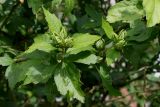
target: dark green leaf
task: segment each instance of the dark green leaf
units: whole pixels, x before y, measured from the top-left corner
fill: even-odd
[[[33,12],[34,13],[35,13],[42,7],[43,1],[44,0],[27,0],[29,7],[32,8]]]
[[[7,69],[5,75],[9,82],[9,86],[12,88],[14,88],[17,83],[23,81],[24,81],[24,84],[34,83],[36,84],[40,82],[45,82],[51,77],[54,66],[49,63],[50,58],[49,54],[46,53],[42,51],[34,51],[34,52],[20,56],[21,58],[25,58],[26,59],[18,62],[16,62],[12,63]]]
[[[111,78],[109,74],[109,72],[106,67],[108,66],[102,65],[101,65],[99,70],[98,71],[100,76],[102,80],[103,86],[104,86],[106,90],[108,90],[111,95],[115,95],[116,96],[120,95],[120,92],[117,90],[112,86],[112,82]]]

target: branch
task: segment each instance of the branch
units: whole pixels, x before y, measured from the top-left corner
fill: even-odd
[[[138,91],[132,92],[124,96],[120,96],[117,98],[112,99],[105,101],[107,103],[117,101],[125,98],[131,95],[138,94],[139,93],[144,94],[152,92],[159,91],[160,89],[158,88],[157,88],[150,90],[146,90],[146,92],[142,91]]]
[[[134,72],[132,72],[126,75],[122,78],[115,78],[113,82],[113,85],[118,88],[118,87],[122,87],[127,85],[135,81],[143,79],[143,77],[147,74],[153,73],[152,72],[152,70],[151,69],[155,66],[145,66],[143,67],[138,70]],[[114,82],[123,80],[124,77],[126,79],[130,77],[130,75],[135,75],[133,74],[138,74],[138,76],[130,80],[127,80],[125,81],[121,84],[115,84]],[[144,72],[145,70],[145,74]]]

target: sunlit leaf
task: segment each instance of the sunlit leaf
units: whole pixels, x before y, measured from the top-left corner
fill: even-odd
[[[59,34],[61,30],[62,26],[61,21],[57,18],[55,14],[51,14],[49,11],[44,8],[43,8],[45,16],[45,18],[48,24],[50,30],[54,35],[54,33]]]
[[[88,34],[89,33],[83,34],[79,34],[81,33],[73,35],[73,44],[72,42],[73,47],[68,49],[67,52],[70,54],[76,54],[82,51],[89,50],[93,49],[92,48],[92,45],[98,40],[100,39],[100,36]]]
[[[29,49],[25,51],[25,53],[29,53],[35,51],[35,50],[39,50],[43,51],[48,52],[55,50],[55,49],[52,45],[52,43],[51,45],[52,41],[49,36],[50,35],[45,34],[44,35],[40,35],[38,36],[34,39],[34,43],[28,48]]]
[[[106,53],[106,59],[107,65],[110,65],[114,63],[117,58],[118,60],[120,56],[120,52],[119,52],[113,48],[111,48],[107,50]]]
[[[114,34],[115,36],[116,34],[113,29],[111,25],[103,18],[102,19],[102,27],[104,30],[106,34],[109,39],[113,39],[114,38]]]
[[[117,22],[118,21],[122,21],[129,22],[137,19],[141,19],[144,15],[143,9],[142,8],[138,8],[137,3],[138,5],[138,0],[136,0],[136,3],[135,0],[124,0],[122,1],[121,1],[117,3],[109,9],[108,13],[107,20],[108,21],[111,23]],[[145,0],[147,1],[149,0]]]
[[[86,64],[93,64],[97,63],[98,59],[98,57],[96,55],[92,54],[84,58],[81,58],[75,61],[76,62]]]
[[[143,0],[143,4],[145,12],[146,12],[147,24],[148,27],[151,27],[159,23],[160,23],[160,0]]]
[[[10,65],[13,61],[13,59],[9,56],[6,54],[4,56],[0,57],[0,65],[5,66],[6,66]]]

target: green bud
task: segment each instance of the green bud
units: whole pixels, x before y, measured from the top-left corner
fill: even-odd
[[[101,39],[97,41],[96,44],[96,48],[99,49],[103,49],[105,45],[105,43],[104,39]]]

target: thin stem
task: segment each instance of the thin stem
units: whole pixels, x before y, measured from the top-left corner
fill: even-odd
[[[147,82],[146,73],[147,69],[145,67],[144,72],[144,82],[143,86],[144,96],[144,100],[145,102],[146,96],[146,86]],[[145,107],[145,103],[144,103],[144,107]]]

